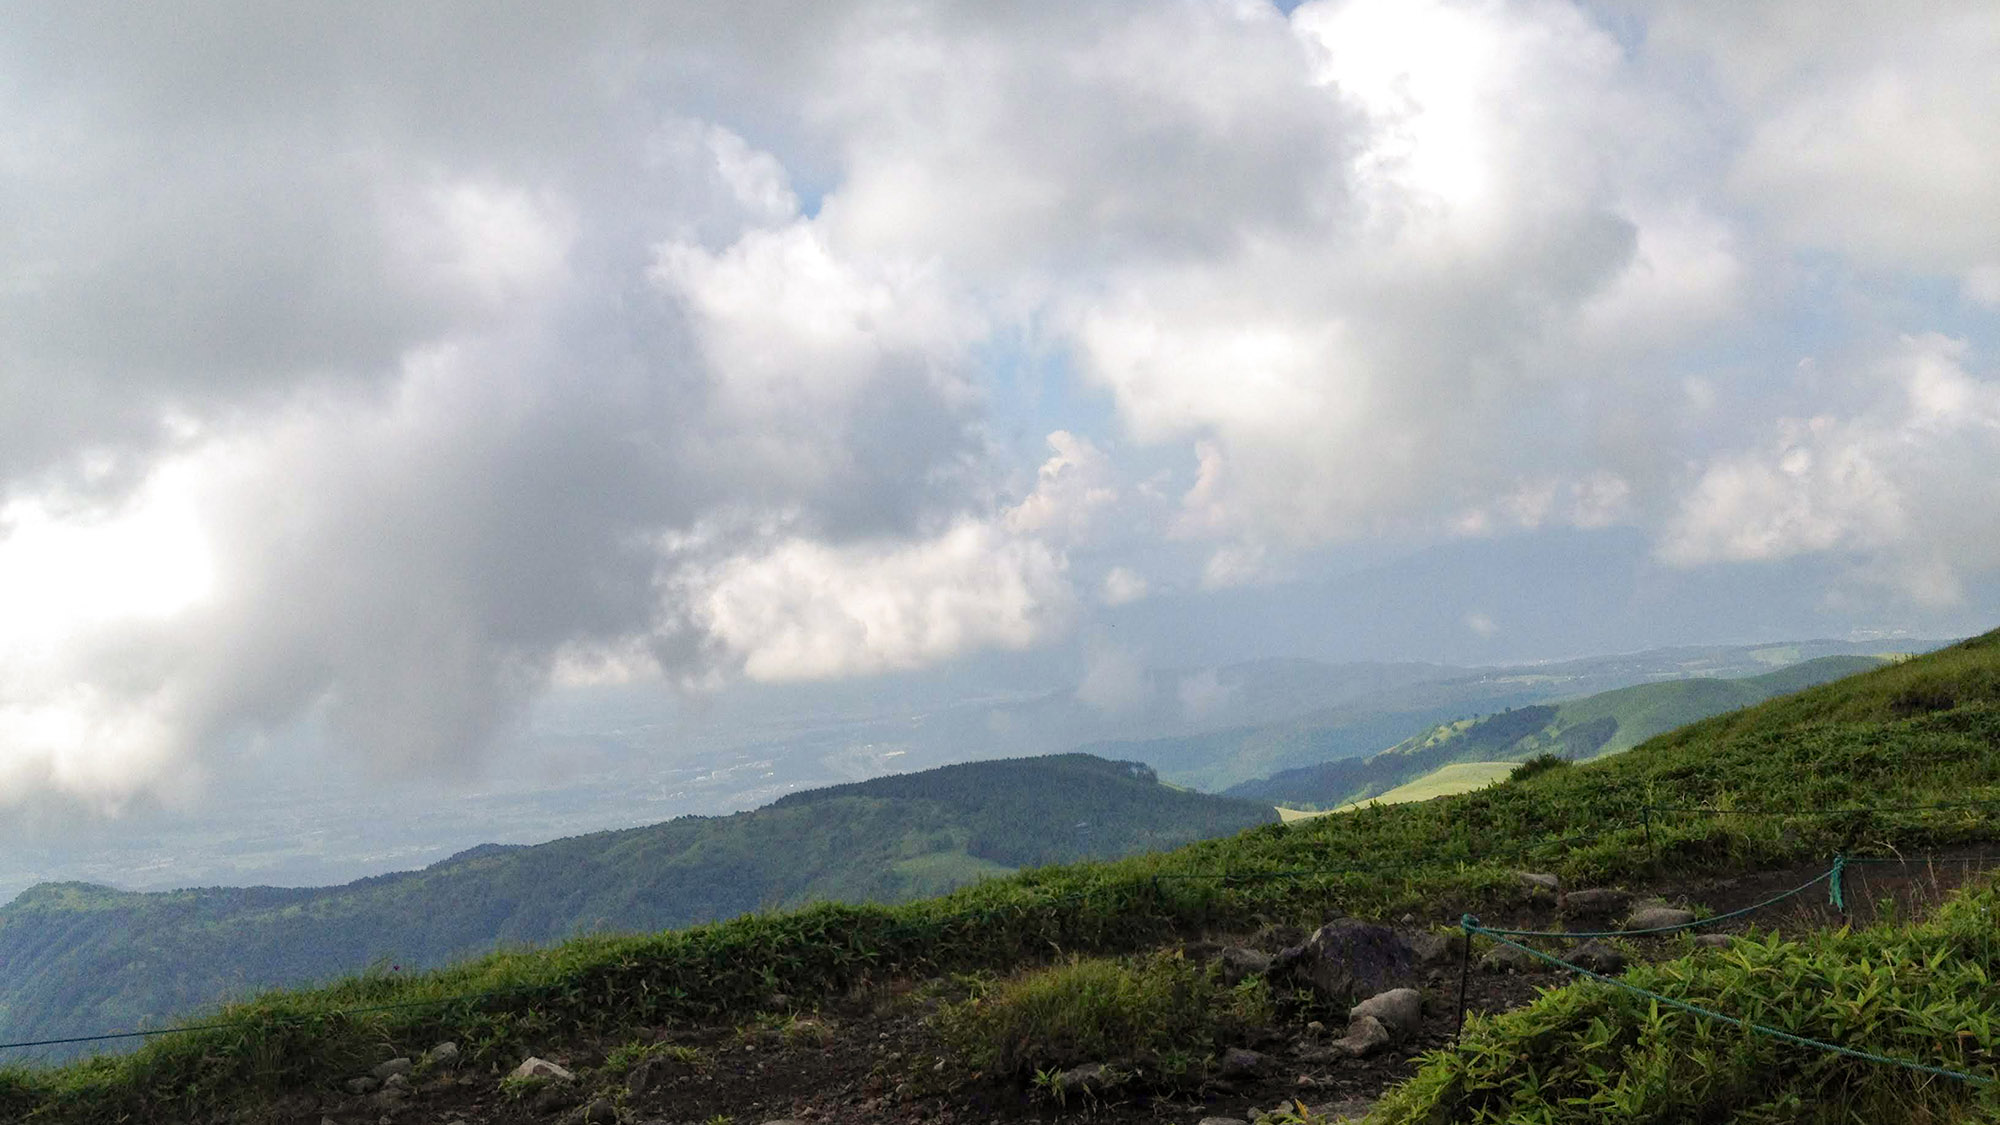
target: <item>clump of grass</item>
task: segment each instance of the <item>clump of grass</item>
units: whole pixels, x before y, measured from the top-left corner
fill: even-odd
[[[1557,1125],[1673,1121],[1829,1122],[1990,1120],[1997,1103],[1990,1088],[1768,1038],[1601,983],[1548,991],[1530,1006],[1490,1019],[1473,1019],[1457,1047],[1433,1053],[1418,1076],[1384,1100],[1373,1119],[1390,1125],[1435,1121],[1534,1121]],[[1894,1058],[1991,1078],[2000,1032],[1990,981],[2000,966],[2000,938],[1993,927],[2000,897],[1989,886],[1962,893],[1927,923],[1819,933],[1801,941],[1740,940],[1718,954],[1634,967],[1625,979],[1637,987],[1785,1032]]]
[[[1512,782],[1522,781],[1543,774],[1568,767],[1571,763],[1566,759],[1553,753],[1544,753],[1528,759],[1515,767],[1508,775],[1508,780]]]
[[[1219,965],[1199,966],[1173,952],[1121,959],[1079,958],[1002,982],[984,995],[944,1009],[939,1018],[946,1039],[970,1065],[982,1071],[1024,1078],[1089,1063],[1100,1063],[1151,1082],[1175,1083],[1199,1077],[1205,1064],[1221,1049],[1275,1019],[1274,999],[1266,982],[1255,977],[1229,987],[1222,982]]]

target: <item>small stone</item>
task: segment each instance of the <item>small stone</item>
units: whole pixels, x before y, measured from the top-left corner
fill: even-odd
[[[455,1042],[445,1041],[437,1044],[425,1053],[424,1062],[431,1067],[447,1067],[457,1064],[461,1053]]]
[[[1318,1037],[1322,1036],[1326,1033],[1327,1029],[1324,1023],[1317,1020],[1309,1022],[1305,1028],[1307,1035],[1314,1037]]]
[[[1567,954],[1564,960],[1595,973],[1603,975],[1615,975],[1623,971],[1627,962],[1624,955],[1614,948],[1594,939],[1581,944]]]
[[[1552,874],[1521,871],[1517,871],[1515,876],[1532,893],[1545,892],[1552,896],[1560,892],[1560,882],[1557,876]]]
[[[575,1075],[565,1068],[555,1063],[536,1057],[531,1056],[512,1071],[510,1076],[517,1079],[526,1078],[542,1078],[566,1083],[575,1081]]]
[[[1514,972],[1519,973],[1537,970],[1542,963],[1526,951],[1515,946],[1500,944],[1488,951],[1480,960],[1479,966],[1482,971],[1492,973]]]
[[[378,1081],[385,1081],[393,1075],[403,1075],[409,1073],[413,1067],[412,1060],[407,1057],[399,1057],[384,1062],[374,1067],[371,1073]]]
[[[598,1097],[590,1102],[583,1111],[581,1121],[586,1125],[616,1125],[618,1114],[615,1103],[608,1097]]]
[[[1338,1102],[1324,1104],[1315,1108],[1314,1112],[1317,1116],[1330,1119],[1334,1122],[1361,1121],[1374,1109],[1376,1102],[1367,1098],[1351,1097]]]
[[[1249,1125],[1246,1120],[1239,1118],[1211,1116],[1200,1120],[1196,1125]]]
[[[384,1092],[393,1091],[401,1091],[406,1093],[412,1088],[408,1077],[402,1073],[394,1073],[383,1079],[382,1088]]]
[[[1732,944],[1735,939],[1732,934],[1701,934],[1694,938],[1694,943],[1699,947],[1715,949],[1726,948]]]
[[[1692,911],[1664,905],[1653,905],[1635,909],[1626,919],[1624,928],[1636,930],[1660,929],[1670,927],[1686,926],[1697,919]]]
[[[1267,1062],[1267,1057],[1258,1052],[1243,1048],[1231,1048],[1225,1051],[1218,1068],[1221,1076],[1226,1079],[1246,1078],[1255,1076],[1263,1071]]]
[[[1559,898],[1559,909],[1565,917],[1587,919],[1609,919],[1623,914],[1630,906],[1631,896],[1628,892],[1612,889],[1587,889],[1567,892]]]
[[[1240,946],[1232,946],[1223,950],[1219,958],[1223,982],[1231,987],[1251,977],[1260,976],[1269,970],[1272,957],[1258,951]]]
[[[1422,1017],[1421,993],[1412,988],[1398,988],[1379,993],[1353,1007],[1349,1014],[1349,1030],[1352,1035],[1356,1019],[1372,1018],[1379,1021],[1395,1040],[1403,1040],[1421,1031]]]
[[[356,1095],[364,1095],[376,1090],[381,1084],[380,1080],[370,1076],[361,1076],[345,1081],[344,1088],[350,1093]]]
[[[1390,1045],[1393,1039],[1386,1027],[1375,1017],[1361,1014],[1350,1021],[1347,1037],[1334,1041],[1330,1048],[1335,1052],[1348,1057],[1359,1058],[1367,1057]]]
[[[1089,1063],[1065,1070],[1057,1075],[1053,1084],[1055,1091],[1060,1094],[1097,1091],[1106,1085],[1105,1067],[1099,1063]]]
[[[1407,926],[1412,926],[1416,924],[1417,920],[1416,916],[1412,913],[1407,913],[1400,918],[1400,924]]]

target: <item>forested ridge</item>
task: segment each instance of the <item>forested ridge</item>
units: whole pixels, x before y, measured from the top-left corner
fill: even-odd
[[[307,983],[363,970],[407,972],[507,945],[546,944],[583,932],[648,932],[818,901],[891,902],[941,893],[978,878],[1024,867],[1164,849],[1276,820],[1271,807],[1162,787],[1147,767],[1076,754],[964,764],[792,795],[766,808],[724,817],[687,817],[644,827],[579,836],[530,847],[481,845],[427,867],[324,888],[209,888],[138,894],[78,883],[40,885],[0,910],[0,1039],[52,1037],[136,1026],[273,985]]]

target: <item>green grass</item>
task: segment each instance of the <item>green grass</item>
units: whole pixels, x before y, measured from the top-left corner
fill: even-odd
[[[1371,1120],[1386,1125],[1439,1121],[1472,1122],[1528,1121],[1558,1125],[1628,1122],[1991,1122],[2000,1108],[1991,1091],[1964,1082],[1760,1036],[1609,985],[1592,982],[1546,992],[1531,1005],[1496,1017],[1470,1020],[1461,1046],[1432,1054],[1417,1077],[1386,1099]],[[1636,965],[1624,978],[1627,984],[1767,1027],[1873,1054],[1992,1078],[2000,1039],[1994,980],[2000,972],[2000,935],[1994,930],[2000,895],[1985,886],[1956,896],[1928,923],[1816,934],[1794,942],[1769,935],[1666,962]]]
[[[1514,762],[1467,762],[1445,766],[1421,778],[1368,799],[1367,804],[1395,804],[1423,800],[1469,792],[1507,778],[1520,763]],[[1357,804],[1344,807],[1341,811],[1350,811],[1361,806]]]
[[[1364,809],[1114,862],[1039,868],[905,906],[823,906],[638,937],[580,939],[548,950],[502,953],[429,974],[353,978],[325,988],[274,993],[218,1013],[239,1027],[163,1038],[130,1055],[55,1069],[0,1070],[0,1118],[47,1123],[186,1119],[284,1092],[331,1088],[363,1064],[453,1038],[478,1061],[510,1063],[519,1048],[592,1032],[753,1012],[775,991],[799,1000],[839,993],[866,982],[975,970],[1015,971],[1064,954],[1120,953],[1149,948],[1203,927],[1317,920],[1331,907],[1358,916],[1392,916],[1408,909],[1486,909],[1520,901],[1517,868],[1555,871],[1572,885],[1629,881],[1689,866],[1711,874],[1886,847],[1917,848],[2000,836],[1986,810],[1775,816],[1656,816],[1645,848],[1641,812],[1648,805],[1805,810],[2000,798],[2000,635],[1993,635],[1682,729],[1623,754],[1440,800]],[[409,1002],[470,993],[492,994],[471,1003],[341,1015],[348,1006]],[[1306,877],[1246,879],[1247,873],[1317,871]]]
[[[1214,1056],[1249,1029],[1267,1026],[1275,1016],[1272,992],[1261,978],[1250,978],[1231,988],[1222,983],[1219,963],[1200,967],[1171,952],[1119,959],[1078,958],[1005,981],[984,994],[943,1010],[940,1021],[947,1039],[974,1069],[1026,1078],[1092,1062],[1108,1064],[1119,1075],[1155,1086],[1201,1080]]]

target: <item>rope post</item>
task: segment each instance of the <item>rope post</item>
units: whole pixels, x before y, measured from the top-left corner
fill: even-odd
[[[1470,927],[1477,924],[1477,920],[1467,913],[1461,920],[1461,974],[1456,1021],[1453,1038],[1454,1046],[1460,1041],[1467,1005],[1470,965],[1471,932]]]

